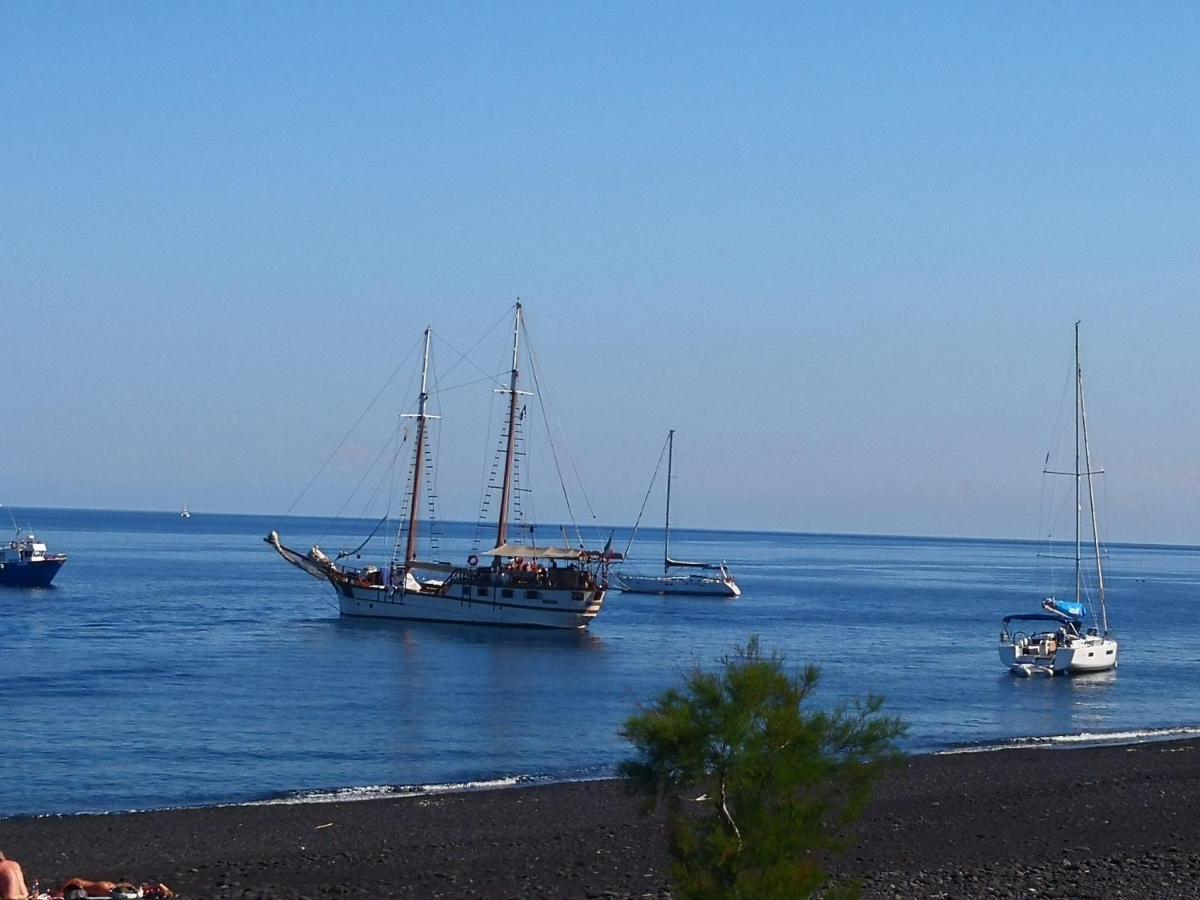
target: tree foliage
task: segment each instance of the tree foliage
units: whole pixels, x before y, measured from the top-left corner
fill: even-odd
[[[621,764],[619,772],[633,790],[667,806],[675,892],[682,898],[717,900],[806,897],[826,883],[823,859],[840,848],[843,827],[859,817],[884,766],[902,759],[895,742],[906,730],[900,719],[881,715],[882,697],[873,696],[826,711],[801,709],[818,685],[819,669],[812,665],[790,674],[781,655],[765,655],[756,635],[747,644],[721,660],[721,670],[712,673],[695,666],[680,689],[666,689],[650,707],[627,720],[620,734],[634,745],[637,756]]]

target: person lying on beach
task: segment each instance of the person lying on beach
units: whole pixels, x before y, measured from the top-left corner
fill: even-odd
[[[80,878],[72,878],[65,882],[54,892],[55,896],[61,895],[64,900],[79,900],[90,897],[107,897],[111,895],[117,883],[109,881],[92,881]]]
[[[7,859],[2,851],[0,854],[0,900],[25,900],[30,895],[24,880],[22,869],[16,861]]]

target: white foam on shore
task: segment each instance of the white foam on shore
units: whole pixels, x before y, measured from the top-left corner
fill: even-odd
[[[455,793],[492,790],[541,783],[549,781],[533,776],[512,776],[495,779],[420,785],[374,785],[326,790],[316,790],[302,791],[282,796],[227,805],[246,806],[317,804],[326,803],[433,796]]]
[[[115,810],[39,813],[28,818],[54,818],[74,816],[105,816],[216,808],[334,803],[386,799],[416,798],[546,784],[577,780],[594,780],[590,778],[566,779],[537,776],[522,775],[485,780],[419,785],[374,785],[323,790],[306,790],[263,799],[206,804],[119,809]]]
[[[960,747],[938,751],[933,755],[944,755],[964,753],[992,752],[1010,749],[1058,749],[1085,746],[1108,746],[1183,739],[1200,737],[1200,726],[1180,726],[1182,727],[1105,732],[1082,732],[1074,734],[1022,737],[995,744]]]

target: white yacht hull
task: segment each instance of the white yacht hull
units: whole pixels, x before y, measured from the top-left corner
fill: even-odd
[[[1118,643],[1111,638],[1091,637],[1067,647],[1060,647],[1055,654],[1055,670],[1061,672],[1079,673],[1103,671],[1115,668],[1118,662]]]
[[[737,597],[742,593],[732,578],[724,578],[696,575],[658,576],[644,576],[622,575],[616,579],[621,592],[666,595],[683,595]]]
[[[1110,670],[1118,666],[1118,643],[1111,638],[1089,636],[1050,649],[1043,644],[1032,643],[1026,644],[1000,643],[999,654],[1001,662],[1016,674],[1077,674]]]
[[[532,589],[491,587],[483,588],[466,584],[452,584],[440,593],[422,591],[392,590],[379,586],[337,585],[340,613],[346,616],[463,624],[584,630],[601,610],[606,592],[600,588],[578,591],[545,588]]]

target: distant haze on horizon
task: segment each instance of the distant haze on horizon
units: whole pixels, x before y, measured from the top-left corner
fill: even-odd
[[[17,3],[0,4],[0,115],[11,125],[0,145],[0,280],[6,408],[0,455],[0,502],[9,507],[138,508],[284,514],[429,323],[443,367],[488,332],[473,358],[503,362],[507,311],[522,297],[541,367],[591,501],[575,511],[604,524],[633,523],[669,427],[677,430],[674,512],[679,527],[837,533],[1037,538],[1044,458],[1063,414],[1074,320],[1080,319],[1090,429],[1108,540],[1200,545],[1196,349],[1200,341],[1200,203],[1199,6],[1181,3],[712,5],[607,3],[423,6],[294,4]],[[445,519],[476,518],[487,417],[447,404],[439,482]],[[380,401],[375,429],[349,442],[294,514],[336,514],[378,438],[413,404],[407,367]],[[661,524],[661,481],[643,521]],[[562,519],[552,487],[539,518]]]

